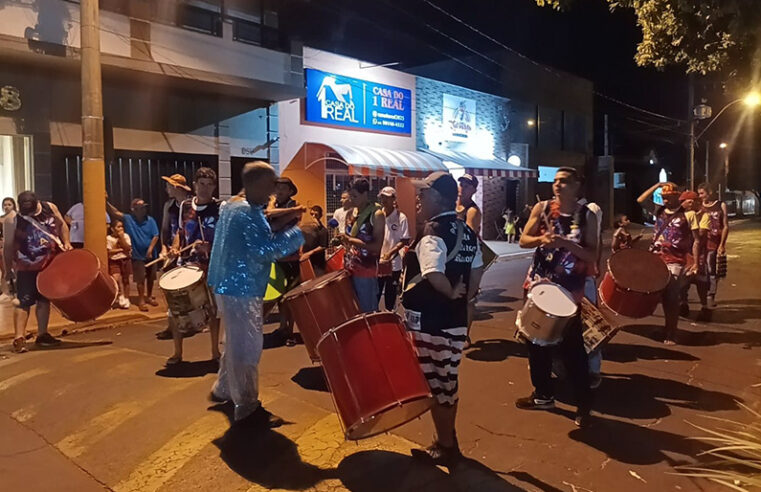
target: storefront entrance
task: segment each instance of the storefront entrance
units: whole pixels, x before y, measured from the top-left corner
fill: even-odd
[[[17,197],[20,192],[34,189],[33,175],[34,177],[33,167],[32,136],[0,135],[0,198],[9,197]]]

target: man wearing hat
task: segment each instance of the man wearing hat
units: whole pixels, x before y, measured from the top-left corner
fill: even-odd
[[[383,295],[385,310],[394,311],[402,269],[402,259],[400,252],[410,241],[408,222],[406,215],[397,209],[396,198],[396,192],[393,187],[387,186],[380,191],[379,198],[385,218],[385,233],[379,261],[378,292],[378,302]]]
[[[153,296],[153,288],[156,277],[156,266],[146,267],[146,263],[158,257],[159,230],[156,221],[148,213],[148,205],[142,198],[134,198],[131,203],[131,213],[125,214],[118,210],[114,205],[107,201],[108,213],[113,217],[123,222],[125,231],[129,237],[132,245],[131,255],[133,276],[138,292],[138,308],[142,311],[148,311],[147,304],[158,306],[158,302]]]
[[[162,217],[161,232],[162,249],[166,249],[171,248],[173,240],[179,228],[180,219],[179,210],[180,204],[186,200],[191,196],[191,189],[188,185],[185,176],[178,174],[160,177],[166,182],[166,192],[169,198],[164,204]]]
[[[473,199],[478,187],[478,179],[473,175],[469,174],[465,174],[458,179],[459,187],[458,203],[456,209],[458,217],[462,220],[480,237],[480,231],[482,216],[480,209]],[[470,344],[470,330],[475,314],[476,297],[479,291],[481,279],[484,273],[482,253],[479,243],[479,249],[477,252],[473,267],[475,280],[471,285],[467,295],[468,303],[468,339],[466,345],[466,349]]]
[[[458,370],[467,333],[467,303],[466,294],[473,279],[471,267],[477,251],[477,237],[475,232],[457,217],[455,210],[459,189],[453,177],[445,172],[437,172],[415,183],[419,190],[419,210],[425,221],[422,233],[404,258],[405,268],[402,302],[406,327],[413,337],[418,355],[418,359],[435,399],[431,413],[436,431],[434,443],[427,448],[412,451],[414,457],[439,465],[452,466],[460,456],[455,430],[455,422],[458,400]]]
[[[683,208],[679,200],[681,194],[676,185],[672,183],[656,183],[638,198],[638,202],[644,206],[650,205],[656,220],[651,251],[659,255],[667,266],[672,278],[663,293],[662,301],[665,321],[665,329],[664,344],[675,345],[680,306],[681,294],[688,276],[694,275],[698,269],[697,262],[688,267],[688,257],[691,251],[693,258],[699,258],[700,250],[699,224],[694,211]],[[665,204],[661,206],[654,204],[650,198],[659,187]]]

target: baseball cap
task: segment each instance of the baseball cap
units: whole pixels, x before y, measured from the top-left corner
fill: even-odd
[[[439,171],[428,175],[425,179],[412,181],[417,188],[424,189],[434,189],[444,197],[452,201],[456,201],[459,193],[457,184],[452,176],[447,172],[443,171]]]
[[[390,186],[386,186],[380,191],[379,195],[389,197],[394,197],[396,196],[396,192],[394,188]]]
[[[141,207],[147,207],[148,205],[143,199],[139,198],[134,198],[131,202],[131,209],[135,209]]]
[[[457,180],[461,183],[464,182],[468,184],[469,184],[475,188],[477,188],[479,183],[477,178],[474,176],[470,174],[465,174]]]
[[[276,179],[276,184],[285,184],[289,186],[291,190],[293,195],[299,194],[298,193],[298,189],[291,179],[287,177],[281,177]]]
[[[699,199],[699,195],[695,192],[690,190],[682,192],[679,198],[679,201],[692,200],[697,200]]]
[[[187,181],[185,177],[181,174],[177,173],[172,175],[168,177],[163,175],[161,178],[173,186],[177,188],[181,188],[187,191],[191,191],[191,188],[187,185]]]
[[[666,183],[661,186],[661,191],[662,195],[679,195],[680,193],[676,185],[672,183]]]

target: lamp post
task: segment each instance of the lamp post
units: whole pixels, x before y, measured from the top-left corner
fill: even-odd
[[[723,197],[727,184],[728,180],[729,162],[729,147],[727,143],[723,142],[718,146],[724,153],[724,165],[722,177],[719,184],[719,199],[723,201]]]
[[[694,149],[698,141],[725,111],[736,104],[742,102],[748,108],[754,108],[761,105],[761,92],[755,91],[750,91],[744,97],[736,99],[728,103],[711,119],[703,130],[696,136],[691,131],[690,139],[691,143],[690,152],[690,168],[691,184],[694,188]],[[706,119],[710,118],[710,108],[705,109],[704,105],[694,107],[693,114],[693,119]],[[700,117],[699,114],[707,114],[707,117]],[[721,148],[726,150],[726,147]],[[705,111],[700,111],[702,109]]]

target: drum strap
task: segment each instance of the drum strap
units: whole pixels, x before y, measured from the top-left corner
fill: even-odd
[[[457,227],[457,233],[455,245],[454,247],[447,256],[445,263],[448,263],[454,259],[461,250],[464,233],[464,223],[461,219],[456,221]],[[422,274],[416,274],[409,282],[403,292],[408,292],[423,280]],[[405,269],[400,283],[405,286],[406,269]]]
[[[653,237],[652,243],[656,243],[658,241],[669,226],[676,218],[677,216],[684,215],[684,211],[680,209],[681,210],[670,215],[663,225],[657,232]]]

